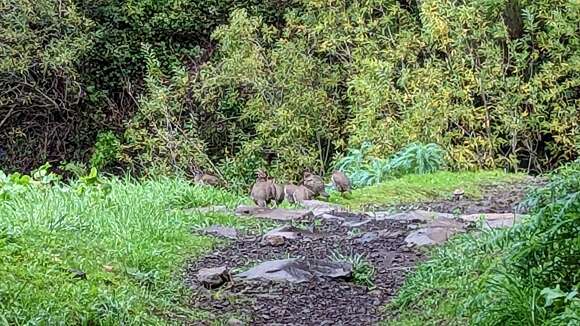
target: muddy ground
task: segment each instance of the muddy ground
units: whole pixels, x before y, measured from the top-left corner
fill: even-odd
[[[193,308],[209,312],[213,317],[204,324],[223,323],[253,325],[375,325],[384,318],[383,308],[395,296],[407,276],[421,260],[426,259],[423,248],[409,248],[405,242],[406,235],[417,227],[419,221],[375,220],[357,227],[348,227],[335,220],[320,219],[301,222],[303,228],[309,228],[321,237],[312,239],[306,238],[288,241],[277,247],[261,244],[261,235],[245,235],[208,255],[190,263],[185,270],[186,283],[193,289],[191,304]],[[199,284],[195,274],[202,268],[227,266],[233,274],[263,261],[290,258],[304,258],[329,259],[337,253],[349,256],[364,255],[376,271],[372,287],[357,284],[351,280],[316,279],[306,283],[294,284],[286,282],[238,282],[228,283],[218,289],[208,290]],[[484,191],[484,198],[476,200],[465,198],[459,201],[441,201],[403,207],[397,209],[422,208],[440,212],[473,214],[478,213],[505,213],[514,212],[530,182],[523,184],[515,184],[490,187]],[[379,238],[367,236],[374,231],[382,231]]]

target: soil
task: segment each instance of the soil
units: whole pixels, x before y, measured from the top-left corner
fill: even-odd
[[[336,220],[330,220],[309,218],[302,227],[313,229],[320,237],[286,240],[283,245],[275,247],[261,244],[261,235],[245,235],[210,254],[188,265],[185,272],[186,283],[193,289],[191,304],[193,308],[209,312],[212,320],[203,321],[208,325],[226,321],[233,317],[247,325],[375,325],[384,318],[383,308],[395,295],[404,282],[405,278],[426,256],[421,248],[409,248],[405,243],[405,236],[417,227],[417,221],[375,220],[357,227],[349,227]],[[195,279],[199,269],[226,266],[235,274],[264,261],[291,258],[330,259],[337,253],[347,256],[363,255],[376,271],[372,288],[347,280],[316,279],[309,282],[295,284],[287,282],[230,282],[216,290],[207,290]],[[521,199],[526,186],[518,183],[488,188],[484,198],[477,200],[443,201],[421,204],[417,207],[435,211],[453,213],[459,208],[464,213],[504,213],[513,212],[515,206]],[[191,324],[201,324],[197,321]]]

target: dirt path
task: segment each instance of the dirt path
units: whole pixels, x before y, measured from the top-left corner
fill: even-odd
[[[186,282],[194,291],[191,302],[192,307],[210,312],[215,319],[206,323],[220,321],[240,325],[376,325],[381,319],[381,310],[395,295],[404,282],[406,275],[411,272],[416,264],[426,258],[421,248],[407,246],[406,237],[423,225],[424,221],[413,219],[413,215],[400,219],[370,219],[366,216],[352,216],[348,214],[334,213],[334,219],[327,216],[312,217],[300,222],[301,227],[310,231],[297,239],[287,240],[277,246],[262,243],[261,236],[245,235],[224,247],[192,263],[187,267]],[[347,279],[314,278],[304,283],[261,281],[239,281],[227,282],[218,289],[208,290],[200,284],[197,275],[201,268],[216,267],[226,267],[233,274],[247,269],[261,262],[291,258],[330,260],[336,253],[346,256],[363,255],[375,269],[374,286],[370,288]],[[468,199],[452,202],[443,202],[418,205],[422,208],[434,208],[443,212],[453,212],[460,206],[465,213],[474,213],[473,206],[483,212],[506,213],[513,212],[516,203],[520,201],[523,191],[521,185],[494,187],[493,195],[475,203]]]

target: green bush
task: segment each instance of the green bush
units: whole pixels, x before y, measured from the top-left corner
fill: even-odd
[[[143,51],[147,53],[147,64],[146,93],[139,99],[138,110],[129,123],[124,136],[126,141],[123,158],[134,170],[150,176],[169,175],[193,175],[192,168],[207,165],[208,160],[204,148],[203,142],[199,140],[197,125],[187,114],[187,107],[184,99],[188,91],[189,79],[184,66],[175,66],[170,75],[164,74],[161,68],[161,64],[149,46],[145,46]]]
[[[117,136],[111,131],[103,132],[97,135],[97,140],[94,147],[94,152],[91,157],[90,162],[91,166],[96,168],[100,170],[101,169],[117,162],[119,158],[121,149],[121,143]]]
[[[0,90],[0,142],[3,154],[2,167],[6,170],[30,171],[47,161],[52,161],[55,156],[82,159],[85,148],[81,144],[92,145],[95,130],[100,124],[100,118],[93,116],[92,110],[79,110],[78,106],[83,100],[85,94],[76,66],[94,43],[90,36],[94,29],[94,23],[82,14],[73,0],[58,1],[54,0],[0,0]]]
[[[408,280],[395,301],[393,308],[398,308],[401,314],[395,322],[399,324],[436,323],[490,325],[574,325],[580,322],[580,298],[578,291],[580,284],[580,195],[580,161],[557,170],[546,187],[531,193],[526,202],[532,216],[508,230],[486,231],[478,235],[460,236],[441,248],[435,250],[431,260],[421,265],[416,273]]]
[[[44,165],[35,170],[30,175],[18,173],[18,172],[7,175],[0,169],[0,202],[13,199],[26,192],[32,189],[40,189],[44,187],[47,187],[60,181],[60,176],[50,172],[49,169],[51,168],[50,164],[44,164]]]
[[[424,0],[417,3],[414,10],[398,5],[396,1],[378,1],[372,2],[385,14],[368,16],[351,22],[356,28],[335,28],[335,34],[351,40],[359,40],[351,34],[360,33],[360,42],[345,48],[336,46],[333,50],[351,54],[353,72],[349,81],[348,99],[352,107],[348,129],[351,133],[349,145],[355,147],[365,141],[372,141],[380,155],[391,154],[409,142],[438,143],[446,150],[452,168],[493,167],[521,168],[542,171],[578,156],[576,145],[580,131],[577,116],[579,74],[578,55],[580,48],[577,22],[580,18],[580,11],[577,2],[544,0],[540,1],[461,1]],[[337,12],[352,12],[361,4],[353,3],[338,10],[322,9],[320,15],[335,16]],[[369,35],[384,35],[378,39]]]
[[[467,1],[460,4],[437,0],[430,0],[403,6],[398,1],[377,0],[369,2],[340,1],[330,4],[305,0],[301,9],[287,11],[285,27],[276,28],[244,11],[233,12],[229,25],[220,28],[213,34],[220,47],[209,64],[202,68],[196,94],[198,103],[229,124],[224,142],[229,149],[225,156],[245,161],[250,157],[262,157],[274,175],[293,180],[306,167],[322,172],[329,170],[329,158],[349,147],[358,149],[365,142],[373,142],[372,157],[389,157],[409,143],[438,143],[445,153],[449,167],[455,169],[497,167],[538,171],[551,168],[578,155],[576,141],[580,134],[577,111],[578,57],[579,46],[577,34],[578,7],[569,1]],[[421,160],[439,166],[441,150],[433,148],[424,152],[433,154],[434,161]],[[418,171],[431,168],[419,165],[415,167],[399,167]],[[384,164],[375,161],[373,171],[383,170]],[[417,149],[406,154],[421,155],[421,151]],[[249,156],[235,156],[236,152]]]
[[[251,17],[244,9],[232,12],[230,23],[217,29],[213,37],[220,45],[217,52],[216,59],[202,69],[196,95],[201,106],[229,121],[231,133],[225,133],[223,150],[234,147],[226,156],[232,155],[235,161],[247,161],[249,157],[260,157],[269,163],[272,175],[289,180],[297,179],[305,168],[321,172],[328,166],[336,148],[341,146],[340,119],[345,110],[335,96],[339,72],[336,65],[329,64],[322,58],[308,54],[309,42],[301,38],[281,38],[281,31],[267,24],[259,17]],[[297,22],[289,20],[288,25],[295,29]]]

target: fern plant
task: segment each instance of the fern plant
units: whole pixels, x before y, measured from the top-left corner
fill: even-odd
[[[386,181],[391,175],[392,170],[388,161],[382,159],[372,158],[370,162],[361,167],[357,170],[350,174],[351,181],[354,187],[363,187],[372,185],[380,183]]]
[[[337,161],[335,165],[336,169],[340,170],[340,171],[353,173],[361,169],[368,161],[367,155],[373,147],[372,143],[368,142],[364,142],[360,148],[353,148],[349,149],[347,153],[344,157]]]
[[[407,146],[397,153],[390,159],[382,159],[374,157],[368,155],[374,147],[371,142],[364,142],[360,149],[350,149],[347,155],[339,160],[335,165],[337,169],[348,175],[354,188],[365,187],[380,183],[386,181],[389,177],[399,176],[407,174],[422,174],[431,173],[442,169],[445,164],[444,156],[445,152],[438,144],[424,144],[414,143]]]
[[[392,172],[398,175],[411,174],[426,174],[435,172],[442,169],[445,163],[444,159],[445,151],[438,145],[433,143],[427,144],[412,143],[393,156],[389,163],[389,167]]]

